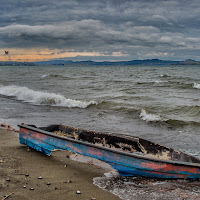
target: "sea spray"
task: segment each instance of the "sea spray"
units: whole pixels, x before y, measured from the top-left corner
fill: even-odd
[[[54,74],[50,73],[48,74],[43,74],[41,77],[41,79],[50,78],[54,78],[58,79],[67,80],[72,79],[72,77],[68,77],[60,74]]]
[[[193,88],[198,89],[200,89],[200,84],[194,83],[193,86]]]
[[[142,108],[140,115],[141,119],[147,122],[158,121],[166,121],[166,120],[162,118],[158,115],[153,114],[145,112],[147,111],[143,109]]]
[[[41,76],[41,78],[45,78],[49,77],[49,74],[45,74]]]
[[[10,96],[15,96],[17,99],[18,100],[31,103],[37,105],[46,105],[59,106],[71,108],[76,107],[81,108],[85,108],[92,104],[97,104],[97,102],[95,101],[89,101],[89,102],[71,99],[67,98],[60,94],[51,93],[38,91],[35,91],[26,87],[16,86],[17,85],[14,85],[10,86],[1,86],[0,89],[0,93],[1,95]]]
[[[161,83],[167,83],[168,81],[157,80],[153,83],[158,83],[156,84]]]

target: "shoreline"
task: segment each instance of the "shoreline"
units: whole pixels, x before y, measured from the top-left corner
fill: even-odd
[[[112,200],[119,200],[120,198],[105,190],[101,189],[93,184],[93,177],[102,177],[106,170],[100,167],[93,165],[70,160],[69,157],[72,153],[65,151],[55,151],[50,157],[19,143],[18,137],[18,133],[8,130],[4,128],[0,128],[0,177],[1,175],[0,184],[0,198],[2,199],[6,197],[6,195],[11,195],[6,199],[16,200],[27,199],[54,199],[58,198],[62,200],[67,199],[73,200],[82,199],[91,200],[89,199],[103,200],[107,199]],[[82,194],[76,194],[78,190]]]

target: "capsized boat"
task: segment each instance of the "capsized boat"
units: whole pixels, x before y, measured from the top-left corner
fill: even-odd
[[[37,127],[34,125],[27,125],[21,124],[20,127],[19,139],[21,144],[24,144],[45,154],[50,155],[53,150],[66,150],[101,160],[109,164],[118,171],[120,175],[127,176],[139,176],[156,178],[175,179],[200,179],[200,159],[165,146],[160,145],[155,143],[138,137],[121,134],[97,132],[61,125],[52,125],[45,127]]]

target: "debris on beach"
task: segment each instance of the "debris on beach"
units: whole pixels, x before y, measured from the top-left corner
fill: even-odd
[[[66,181],[62,182],[64,183],[72,183],[72,181],[70,180]]]
[[[1,123],[1,127],[6,127],[6,124],[5,123]]]
[[[27,152],[30,152],[31,151],[29,147],[26,147]]]
[[[8,125],[4,123],[1,123],[1,127],[3,128],[7,128],[8,131],[13,131],[17,133],[19,133],[19,130],[18,130],[14,128],[10,126],[12,125]]]
[[[4,194],[4,198],[1,200],[4,200],[11,196],[11,195],[15,193],[13,192],[9,193],[11,194],[5,195]]]

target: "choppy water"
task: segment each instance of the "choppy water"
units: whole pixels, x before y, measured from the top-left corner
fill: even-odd
[[[93,130],[123,133],[134,135],[193,154],[194,155],[200,157],[200,149],[199,145],[200,137],[200,66],[90,66],[70,65],[68,66],[32,66],[0,67],[0,121],[15,126],[22,123],[34,124],[38,126],[59,123]]]

